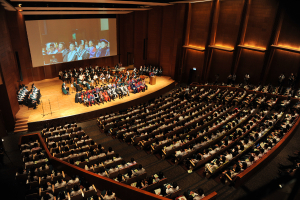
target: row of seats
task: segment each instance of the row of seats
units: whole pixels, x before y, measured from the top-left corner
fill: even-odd
[[[27,193],[26,199],[39,199],[43,200],[48,199],[48,200],[55,199],[70,199],[74,200],[85,199],[89,200],[104,199],[116,199],[115,195],[111,190],[103,191],[98,191],[95,186],[91,184],[82,177],[74,175],[69,176],[62,171],[56,170],[48,160],[47,155],[45,149],[41,148],[40,142],[38,140],[34,140],[30,138],[28,143],[25,143],[20,146],[20,148],[23,152],[24,149],[32,148],[29,150],[33,150],[38,144],[40,148],[39,151],[34,154],[29,154],[26,151],[23,155],[23,160],[28,159],[32,159],[38,156],[42,156],[46,157],[46,163],[40,166],[38,160],[34,161],[34,165],[29,166],[25,165],[26,168],[20,168],[16,174],[16,180],[22,184],[26,183]]]

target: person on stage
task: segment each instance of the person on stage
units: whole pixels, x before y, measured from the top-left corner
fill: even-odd
[[[93,93],[89,93],[88,96],[89,106],[92,106],[94,104],[95,106],[95,99],[93,95]]]
[[[131,87],[131,88],[134,92],[135,95],[138,91],[137,87],[134,82]]]
[[[109,90],[102,93],[106,102],[109,101],[111,101],[111,98],[113,98],[113,96],[110,89]]]
[[[119,99],[123,98],[123,94],[121,88],[120,90],[119,86],[117,86],[116,90],[115,90],[119,97]]]
[[[97,75],[98,74],[94,74],[93,79],[97,86],[99,83],[99,79]]]
[[[102,102],[101,101],[98,93],[95,92],[97,91],[94,92],[95,101],[98,105]],[[104,104],[103,101],[102,103]]]
[[[108,89],[111,89],[112,87],[111,83],[110,82],[107,86]]]
[[[156,74],[154,75],[158,75],[159,74],[159,70],[158,67],[156,68],[154,73]]]
[[[36,96],[32,93],[34,92],[30,92],[29,97],[28,95],[29,102],[33,108],[34,109],[36,109],[36,103],[37,105]]]
[[[69,92],[69,87],[66,86],[65,81],[63,81],[62,88],[62,92],[66,95],[70,95]]]
[[[161,76],[163,72],[163,70],[161,66],[159,69],[159,76]]]
[[[85,85],[88,91],[89,90],[91,89],[89,82],[86,82],[86,85]]]
[[[101,101],[104,105],[105,98],[102,92],[100,90],[99,95],[100,102]],[[109,100],[110,100],[110,99],[109,98]]]
[[[75,93],[75,103],[79,103],[80,102],[81,104],[80,99],[81,101],[81,96],[80,91],[77,91],[76,95]]]

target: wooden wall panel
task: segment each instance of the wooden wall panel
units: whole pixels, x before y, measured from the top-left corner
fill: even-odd
[[[21,45],[18,52],[19,56],[23,79],[23,83],[26,84],[32,81],[32,74],[28,74],[26,70],[27,68],[31,68],[32,66],[30,51],[29,46],[25,24],[24,18],[22,14],[20,12],[16,12],[17,14],[18,25],[19,31],[19,44]]]
[[[153,7],[152,9],[148,11],[148,32],[147,51],[147,60],[146,64],[158,66],[156,65],[159,65],[160,55],[161,35],[162,25],[163,7]]]
[[[32,79],[32,74],[27,74],[27,70],[25,69],[32,67],[29,46],[27,36],[24,19],[22,14],[19,12],[6,12],[7,18],[9,19],[8,23],[8,27],[11,39],[12,49],[13,47],[13,52],[18,52],[19,59],[21,71],[22,71],[23,82],[21,83],[26,84],[33,80]]]
[[[196,68],[196,77],[194,81],[198,81],[199,82],[202,75],[203,70],[204,56],[204,52],[200,51],[193,50],[189,49],[187,52],[186,60],[182,76],[183,76],[183,79],[181,79],[185,82],[188,82],[189,75],[190,71],[190,69]]]
[[[12,131],[14,127],[14,119],[19,109],[19,106],[16,92],[18,88],[19,84],[18,82],[19,78],[19,74],[15,56],[11,42],[11,37],[9,32],[8,23],[8,19],[7,12],[0,4],[0,65],[1,69],[0,71],[3,77],[2,78],[3,83],[1,90],[1,95],[2,101],[0,106],[0,110],[2,110],[2,113],[5,113],[4,120],[5,120],[6,130]]]
[[[294,48],[299,48],[300,46],[300,36],[299,38],[300,32],[300,25],[288,14],[290,13],[285,13],[283,20],[282,25],[280,32],[280,34],[278,40],[278,45],[286,46]]]
[[[269,73],[266,82],[275,85],[279,84],[278,83],[278,78],[281,73],[285,73],[284,74],[286,78],[284,81],[285,83],[283,84],[287,85],[287,80],[291,73],[297,74],[298,73],[299,75],[300,61],[300,54],[281,50],[277,49],[278,50],[275,50]]]
[[[183,75],[180,73],[180,69],[182,61],[182,55],[183,49],[182,47],[184,43],[184,39],[185,33],[184,35],[185,30],[184,29],[185,25],[185,21],[186,9],[187,4],[177,4],[175,5],[174,5],[176,9],[176,21],[174,29],[175,36],[174,37],[174,46],[172,54],[173,58],[171,61],[172,70],[171,74],[174,74],[173,78],[177,81],[181,79],[179,78]]]
[[[227,0],[225,1],[220,1],[220,11],[218,21],[217,31],[215,40],[215,44],[218,45],[226,46],[230,47],[234,47],[236,43],[239,30],[244,2],[243,0]]]
[[[212,1],[210,2],[194,3],[192,4],[191,15],[190,35],[189,36],[189,45],[205,47],[207,40],[209,28],[211,12],[213,3]]]
[[[211,83],[215,81],[215,75],[218,74],[219,74],[219,82],[225,82],[227,81],[227,77],[230,73],[231,72],[231,68],[233,57],[233,52],[229,52],[215,49],[213,49],[211,61],[208,72],[208,82],[212,82]]]
[[[128,52],[133,54],[133,49],[134,29],[134,14],[132,13],[128,13],[130,14],[123,15],[119,15],[120,21],[119,26],[120,34],[120,45],[119,43],[120,51],[120,62],[125,66],[127,66],[127,54]]]
[[[278,6],[277,2],[273,0],[251,0],[250,11],[250,12],[247,25],[247,30],[245,35],[244,44],[247,45],[256,46],[266,48],[269,43],[273,28],[277,10]]]
[[[145,61],[144,56],[145,52],[144,51],[145,46],[144,41],[146,41],[147,35],[147,29],[148,13],[143,11],[137,11],[139,12],[134,12],[134,64],[139,70],[139,67],[145,65]]]
[[[245,74],[248,73],[250,76],[250,83],[253,84],[257,84],[262,81],[260,79],[263,67],[264,61],[265,52],[252,51],[252,50],[243,49],[241,53],[241,54],[238,67],[236,74],[236,81],[242,83],[244,79]]]
[[[165,6],[167,7],[163,7],[163,16],[162,20],[163,20],[161,35],[160,55],[160,64],[163,68],[164,75],[172,77],[174,77],[174,71],[171,69],[175,67],[176,66],[172,65],[172,60],[174,59],[173,54],[173,50],[176,45],[176,43],[174,43],[176,18],[176,7],[174,6]]]
[[[33,69],[32,67],[33,81],[39,81],[45,79],[45,76],[44,67],[34,67]]]
[[[44,66],[45,79],[50,79],[58,76],[59,71],[56,71],[56,67],[54,66]]]

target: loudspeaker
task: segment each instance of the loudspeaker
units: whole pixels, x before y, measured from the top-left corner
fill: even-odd
[[[19,72],[20,79],[19,79],[22,83],[23,79],[21,68],[19,59],[18,52],[15,52],[16,60]]]

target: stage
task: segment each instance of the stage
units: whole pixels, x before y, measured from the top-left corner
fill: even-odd
[[[37,88],[40,89],[42,95],[40,104],[37,107],[37,109],[29,108],[27,106],[21,105],[19,111],[16,116],[16,118],[28,118],[28,131],[32,131],[41,130],[45,125],[54,125],[75,122],[80,122],[98,117],[103,114],[109,113],[145,102],[158,96],[172,89],[175,85],[175,81],[168,77],[162,76],[160,77],[156,77],[156,85],[149,85],[149,76],[145,79],[148,86],[148,90],[135,94],[131,93],[129,97],[124,97],[124,98],[98,105],[87,107],[79,103],[75,103],[75,96],[76,92],[72,93],[73,90],[68,83],[66,84],[70,89],[70,95],[64,95],[61,90],[62,82],[59,78],[47,79],[30,83],[28,85],[31,89],[31,84],[34,83]]]

